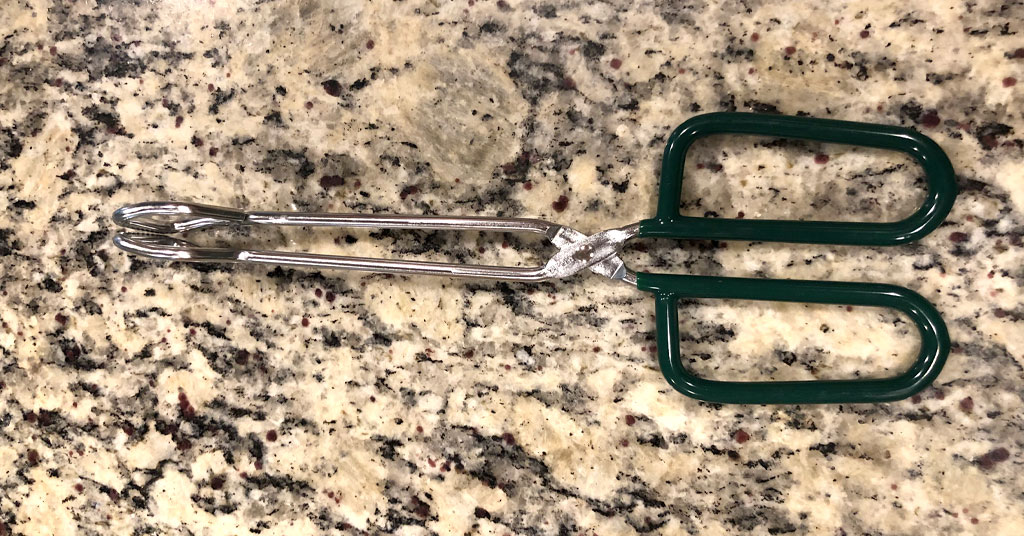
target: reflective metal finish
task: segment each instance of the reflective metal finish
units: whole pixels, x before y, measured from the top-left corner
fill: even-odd
[[[663,375],[676,390],[694,398],[719,403],[852,403],[897,400],[921,391],[937,377],[950,350],[950,338],[938,311],[915,291],[879,284],[730,278],[705,276],[637,273],[627,270],[618,254],[624,242],[634,237],[650,238],[740,240],[877,246],[906,244],[924,236],[940,226],[953,205],[957,194],[956,176],[949,158],[932,139],[908,128],[804,117],[722,112],[694,116],[674,130],[664,151],[656,217],[628,226],[588,236],[571,228],[539,220],[497,218],[255,212],[184,203],[160,202],[127,206],[114,213],[115,222],[135,232],[120,232],[114,240],[118,247],[139,255],[166,260],[256,263],[319,268],[333,268],[407,274],[429,274],[522,281],[538,281],[569,276],[586,269],[656,295],[657,350]],[[698,138],[722,134],[763,135],[857,145],[901,151],[916,159],[925,171],[928,193],[916,213],[898,222],[785,221],[691,217],[680,214],[686,154]],[[678,323],[678,300],[694,298],[740,299],[878,306],[896,309],[910,316],[921,334],[920,352],[914,365],[899,376],[883,379],[797,382],[725,382],[702,379],[686,370]],[[558,250],[542,266],[526,268],[469,265],[202,247],[166,235],[220,225],[292,225],[527,232],[543,234]]]
[[[221,262],[265,264],[318,269],[328,268],[398,274],[422,274],[532,282],[568,277],[588,268],[602,276],[636,285],[636,274],[626,268],[618,253],[624,243],[640,231],[637,224],[588,236],[571,228],[541,220],[514,218],[272,212],[247,212],[234,209],[189,203],[149,202],[119,208],[114,214],[114,223],[138,232],[120,232],[114,238],[115,245],[130,253],[154,259],[194,262]],[[528,232],[544,235],[558,250],[542,267],[509,267],[401,260],[198,246],[184,239],[167,236],[179,232],[226,225],[322,226],[356,228],[463,230],[502,232]]]

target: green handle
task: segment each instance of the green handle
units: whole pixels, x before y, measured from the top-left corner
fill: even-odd
[[[663,160],[657,215],[640,223],[640,237],[664,237],[690,239],[738,240],[860,245],[896,245],[919,239],[939,226],[950,210],[956,197],[955,177],[950,161],[940,147],[927,137],[910,129],[891,126],[813,118],[723,112],[699,115],[685,122],[673,132],[666,147]],[[913,214],[902,221],[885,223],[715,219],[679,215],[685,155],[697,138],[717,134],[748,134],[807,139],[896,150],[909,154],[921,164],[927,176],[928,194],[921,207]]]
[[[938,227],[950,211],[956,196],[955,176],[950,161],[938,145],[925,136],[906,128],[822,119],[735,113],[714,113],[697,116],[683,123],[671,136],[664,154],[657,217],[640,222],[639,237],[768,241],[860,245],[895,245],[917,240]],[[905,398],[928,386],[941,371],[950,347],[947,330],[936,309],[914,291],[891,285],[860,283],[770,280],[638,273],[638,288],[655,293],[659,357],[662,372],[674,388],[691,397],[713,402],[777,404],[808,403],[879,402]],[[929,192],[922,206],[906,220],[890,223],[712,219],[680,216],[679,211],[685,154],[699,137],[727,133],[764,135],[808,139],[897,150],[911,155],[925,168]],[[922,347],[915,363],[905,373],[887,379],[792,382],[730,382],[701,379],[687,372],[680,359],[677,303],[679,298],[722,298],[876,306],[894,308],[907,314],[919,328]]]
[[[694,398],[715,403],[772,404],[874,403],[906,398],[928,386],[941,371],[951,346],[947,330],[936,309],[917,293],[901,287],[884,284],[755,279],[638,273],[638,288],[654,293],[656,298],[657,343],[661,370],[668,381],[677,391]],[[702,379],[686,371],[680,355],[677,301],[681,298],[713,298],[876,306],[892,308],[904,312],[917,325],[921,339],[920,352],[914,364],[902,374],[886,379],[852,380],[764,382],[733,382]]]

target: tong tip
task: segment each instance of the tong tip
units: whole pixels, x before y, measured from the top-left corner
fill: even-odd
[[[160,234],[170,234],[214,226],[245,222],[248,214],[242,210],[191,203],[157,201],[128,205],[117,209],[113,214],[113,221],[118,225],[132,230]]]
[[[239,251],[226,248],[220,248],[202,247],[186,240],[165,235],[159,234],[128,232],[119,232],[113,238],[113,243],[119,248],[129,253],[153,259],[176,261],[225,261],[230,262],[238,260]]]

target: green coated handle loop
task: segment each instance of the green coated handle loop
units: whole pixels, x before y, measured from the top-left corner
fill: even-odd
[[[673,132],[665,149],[656,218],[640,221],[639,237],[765,241],[879,246],[903,244],[921,238],[939,226],[949,212],[956,198],[955,176],[950,161],[938,145],[921,133],[898,127],[812,118],[733,113],[710,113],[691,118]],[[882,284],[750,279],[638,273],[638,288],[655,293],[659,360],[663,374],[674,388],[689,396],[710,402],[763,404],[883,402],[905,398],[928,386],[942,370],[950,345],[947,329],[935,308],[918,294],[905,288]],[[704,136],[731,133],[797,138],[896,150],[909,154],[921,164],[927,176],[928,193],[921,207],[905,220],[889,223],[716,219],[681,216],[679,212],[685,155],[694,142]],[[921,350],[914,364],[901,375],[884,379],[790,382],[733,382],[702,379],[686,371],[680,355],[677,302],[681,298],[722,298],[892,307],[907,314],[920,330]]]
[[[775,404],[875,403],[902,399],[912,395],[929,385],[941,371],[951,346],[946,327],[935,308],[918,294],[908,289],[892,285],[865,283],[783,280],[773,280],[638,273],[638,288],[654,293],[656,297],[657,342],[660,365],[663,375],[677,391],[694,398],[715,403]],[[920,331],[921,343],[919,355],[911,367],[900,375],[886,379],[765,382],[736,382],[707,380],[691,374],[684,368],[680,353],[677,303],[680,298],[713,298],[876,306],[892,308],[907,314]]]
[[[950,161],[940,147],[928,137],[907,128],[815,118],[722,112],[699,115],[685,122],[672,133],[664,153],[657,212],[657,217],[640,222],[640,237],[663,237],[691,239],[741,240],[858,245],[896,245],[919,239],[939,226],[950,210],[956,197],[955,176]],[[716,134],[747,134],[806,139],[895,150],[909,154],[921,164],[927,176],[928,192],[926,199],[916,212],[902,221],[885,223],[716,219],[680,216],[679,212],[685,155],[693,143],[699,138]]]

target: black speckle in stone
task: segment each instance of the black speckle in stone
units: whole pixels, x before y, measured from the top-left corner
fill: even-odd
[[[404,187],[401,191],[399,195],[400,199],[405,200],[408,196],[416,194],[420,191],[418,186],[414,185],[409,185]]]
[[[151,358],[153,354],[152,351],[152,344],[146,344],[142,349],[133,355],[133,359],[146,359]]]
[[[868,70],[866,66],[862,64],[857,65],[858,68],[855,77],[858,80],[863,81],[869,78]]]
[[[109,41],[100,36],[93,45],[84,47],[81,55],[71,54],[58,56],[58,63],[63,67],[73,70],[88,70],[90,81],[95,81],[104,78],[137,78],[145,69],[145,65],[138,59],[132,57],[123,49],[131,45],[123,44],[114,45]]]
[[[288,475],[263,473],[263,474],[250,475],[247,482],[257,489],[274,488],[287,491],[295,496],[310,496],[312,487],[308,482],[295,479]],[[262,459],[262,450],[261,456],[255,459]]]
[[[53,425],[58,425],[63,420],[58,412],[41,409],[38,414],[38,422],[41,427],[49,427]]]
[[[64,357],[64,363],[68,366],[77,370],[90,371],[104,368],[102,363],[96,362],[88,358],[88,352],[81,347],[77,341],[70,339],[61,339],[58,343]]]
[[[753,112],[763,114],[779,114],[781,113],[775,105],[752,100],[750,101],[745,101],[744,106],[752,110]]]
[[[836,452],[836,448],[837,446],[835,442],[831,442],[827,443],[822,443],[811,446],[808,450],[815,450],[820,452],[823,456],[827,456]]]
[[[639,444],[651,446],[660,449],[668,449],[668,444],[662,435],[657,433],[651,434],[653,435],[640,437],[636,440]]]
[[[480,33],[489,33],[493,34],[504,30],[504,26],[497,22],[493,21],[489,21],[480,26]]]
[[[82,110],[83,115],[95,122],[103,125],[107,132],[118,134],[125,134],[124,129],[120,122],[119,116],[116,112],[99,110],[99,107],[94,105],[86,108]]]
[[[201,273],[210,273],[227,272],[231,271],[229,264],[221,263],[184,263],[183,268],[188,270],[192,270]],[[134,260],[132,262],[132,271],[136,270],[142,264],[136,264]]]
[[[304,179],[310,176],[315,170],[313,163],[309,161],[304,152],[285,149],[274,149],[267,152],[265,158],[260,162],[256,164],[256,171],[272,175],[275,181],[283,182],[292,177],[297,176]]]
[[[592,60],[597,60],[605,53],[606,47],[601,43],[593,41],[588,41],[581,47],[581,51],[585,58]]]
[[[91,300],[85,300],[76,306],[82,309],[86,313],[90,315],[101,315],[103,311],[100,305],[95,302]]]
[[[529,53],[517,50],[512,50],[507,63],[509,74],[526,99],[535,105],[542,95],[551,92],[572,89],[566,85],[567,78],[560,64],[536,57]]]
[[[372,344],[374,345],[391,346],[392,342],[392,339],[384,334],[379,332],[374,332],[372,339]]]
[[[534,6],[533,10],[535,14],[543,18],[555,18],[557,15],[557,11],[555,6],[550,4],[546,4],[544,5]]]
[[[521,153],[514,160],[501,166],[502,171],[507,175],[520,176],[525,177],[526,172],[529,170],[531,165],[529,155],[525,153]]]
[[[78,136],[78,142],[76,145],[75,150],[77,151],[85,147],[90,147],[95,145],[96,128],[91,128],[80,125],[74,125],[71,130]],[[5,169],[6,162],[4,160],[0,160],[0,169]],[[20,144],[19,146],[19,154],[20,152]]]
[[[381,443],[379,450],[380,455],[385,458],[391,460],[395,460],[398,455],[397,448],[401,447],[403,444],[400,440],[394,439],[379,435],[377,435],[372,437],[373,440]]]
[[[235,89],[231,89],[229,92],[225,92],[218,88],[214,93],[212,102],[207,111],[212,115],[218,115],[220,108],[220,106],[234,98],[235,94]]]
[[[692,5],[690,5],[685,2],[667,2],[659,6],[658,13],[662,19],[669,25],[679,27],[692,26],[696,23],[687,11],[694,9]]]
[[[957,188],[960,193],[973,192],[981,192],[985,195],[994,197],[1004,202],[1009,202],[1009,197],[1004,195],[996,194],[990,192],[991,188],[989,184],[981,181],[959,176],[957,178]]]
[[[361,90],[368,85],[367,79],[364,78],[357,80],[350,85],[349,89],[353,91]]]
[[[325,92],[329,95],[335,97],[339,97],[341,93],[341,85],[337,80],[331,79],[326,81],[322,82],[322,86]]]
[[[285,271],[281,266],[274,267],[274,269],[267,273],[267,276],[272,278],[279,279],[288,279],[293,272],[292,270]]]
[[[998,137],[1007,135],[1014,130],[1010,126],[999,123],[986,123],[977,128],[975,132],[975,136],[984,148],[990,149],[998,145]]]
[[[726,47],[726,56],[730,56],[747,61],[753,60],[755,53],[752,49],[740,47],[735,47],[731,44]]]
[[[284,125],[280,111],[275,110],[267,114],[264,118],[263,123],[278,127],[284,126]]]
[[[778,534],[785,534],[797,532],[797,527],[791,523],[785,522],[778,526],[771,526],[767,529],[769,533],[773,535]]]
[[[900,107],[900,114],[901,118],[917,123],[923,112],[923,109],[921,105],[915,101],[910,101]]]
[[[9,168],[9,162],[18,157],[22,152],[23,146],[16,132],[12,129],[0,129],[0,170],[5,170]]]
[[[792,365],[796,361],[797,357],[795,353],[791,351],[780,350],[776,350],[774,355],[787,365]]]
[[[322,171],[324,177],[330,177],[325,181],[321,179],[320,185],[325,188],[344,185],[348,178],[356,176],[362,173],[363,166],[357,161],[349,155],[344,153],[327,153],[317,163],[317,169]]]
[[[908,13],[898,20],[890,24],[888,28],[894,28],[899,27],[905,24],[912,26],[925,22],[924,20],[914,17],[912,13]]]
[[[216,59],[211,65],[213,67],[218,67],[223,64],[220,58],[220,54],[218,50],[212,48],[203,52],[202,57],[209,59]]]
[[[735,95],[729,94],[727,99],[720,100],[719,104],[721,108],[726,111],[735,112],[737,108],[735,101]]]
[[[247,435],[250,442],[249,447],[249,452],[253,459],[258,460],[263,460],[265,448],[262,440],[254,433],[251,433]]]
[[[633,98],[627,102],[618,105],[619,108],[625,110],[630,111],[634,111],[639,108],[639,104],[637,99]]]
[[[283,96],[287,95],[287,89],[282,86],[276,86],[275,90],[277,94]]]
[[[625,180],[618,183],[612,183],[612,188],[615,192],[620,193],[625,193],[630,185],[630,180]]]
[[[522,292],[518,289],[513,289],[508,283],[500,282],[494,286],[501,293],[502,301],[517,315],[522,315],[529,314],[529,309],[524,301]]]
[[[326,347],[331,348],[337,348],[341,346],[341,339],[338,334],[332,331],[326,331],[323,335],[323,342]]]
[[[320,178],[319,184],[322,188],[327,189],[344,185],[346,181],[344,178],[338,175],[326,175]]]
[[[47,276],[42,283],[42,287],[46,290],[54,293],[61,292],[63,289],[61,285],[51,277]]]
[[[695,342],[699,343],[704,342],[711,342],[720,343],[727,342],[735,338],[735,331],[723,325],[705,322],[698,323],[698,329],[681,335],[680,340],[687,343]]]
[[[929,270],[936,267],[938,264],[935,259],[935,257],[931,255],[927,257],[927,261],[922,261],[920,260],[916,261],[912,264],[912,268],[916,270]]]
[[[22,200],[20,199],[13,202],[12,206],[17,209],[32,209],[36,208],[36,204],[34,201]]]
[[[187,322],[183,323],[185,327],[200,327],[207,331],[212,336],[224,340],[228,340],[225,329],[214,325],[208,321],[201,322],[203,323]]]

